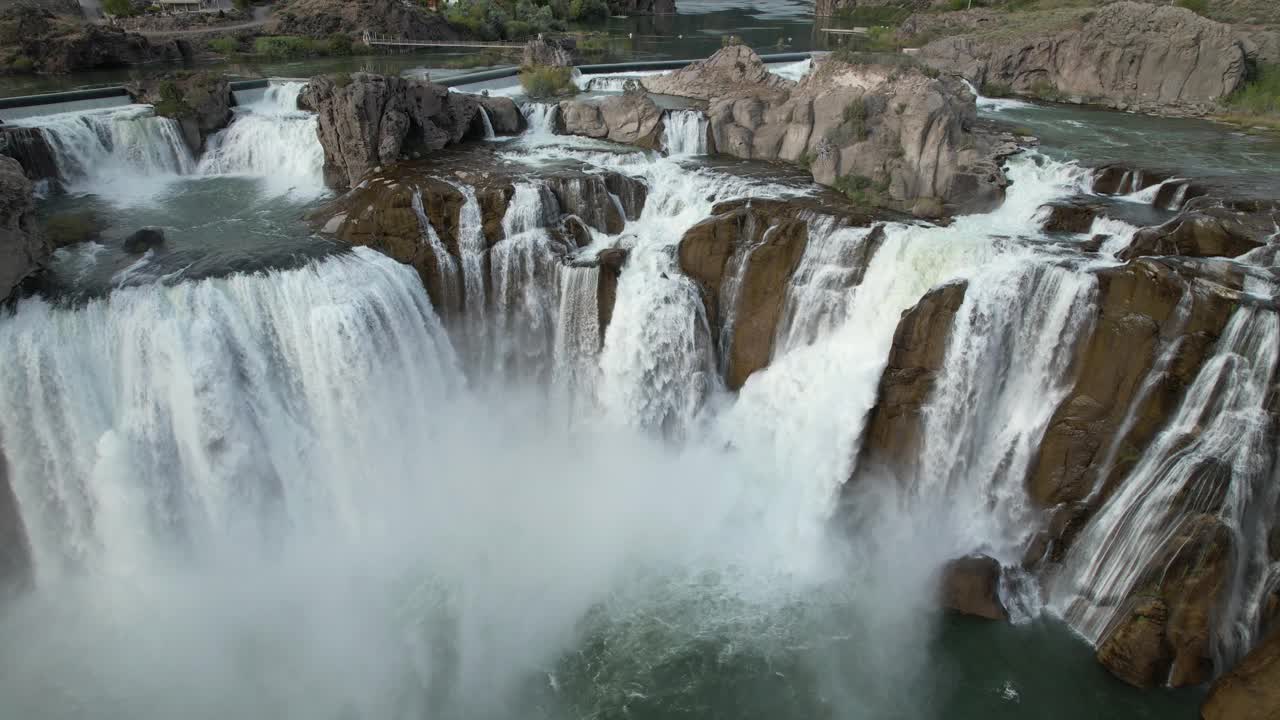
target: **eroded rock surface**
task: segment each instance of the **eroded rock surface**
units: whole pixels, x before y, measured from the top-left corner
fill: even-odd
[[[1201,710],[1202,720],[1273,720],[1280,716],[1280,630],[1272,632],[1261,645],[1248,654],[1241,663],[1214,682]]]
[[[1239,88],[1246,78],[1246,46],[1232,28],[1179,7],[1124,1],[1108,4],[1080,16],[1081,25],[1038,33],[993,33],[939,39],[922,48],[919,57],[940,70],[960,73],[975,83],[1005,86],[1017,93],[1065,101],[1093,103],[1124,110],[1173,114],[1202,114],[1216,110],[1217,101]]]
[[[640,82],[646,90],[653,93],[704,100],[711,100],[734,92],[745,91],[755,91],[769,88],[790,89],[795,87],[796,83],[771,73],[753,50],[744,45],[733,45],[720,50],[707,59],[696,62],[672,73],[641,78]]]
[[[1009,615],[999,596],[999,588],[1002,570],[1000,563],[991,557],[983,555],[972,555],[951,561],[943,568],[940,586],[941,603],[944,608],[962,614],[992,620],[1008,620]]]
[[[557,132],[600,139],[656,150],[660,147],[663,134],[663,113],[651,99],[640,93],[627,93],[606,98],[602,101],[588,100],[568,100],[560,102],[557,123]]]
[[[430,153],[471,138],[482,138],[485,129],[479,110],[480,99],[472,95],[450,92],[444,87],[423,80],[356,73],[346,77],[319,76],[311,79],[299,99],[300,106],[318,113],[318,133],[325,155],[324,175],[327,185],[337,188],[351,187],[373,168],[392,164],[409,155]]]
[[[24,280],[38,271],[47,260],[52,250],[35,222],[33,188],[30,180],[25,176],[22,166],[15,160],[6,156],[0,156],[0,302],[11,297]]]

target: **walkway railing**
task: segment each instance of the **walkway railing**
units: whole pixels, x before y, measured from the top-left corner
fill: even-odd
[[[412,40],[400,38],[375,36],[366,31],[362,38],[365,45],[370,46],[431,47],[491,48],[514,49],[522,48],[524,43],[453,40]]]

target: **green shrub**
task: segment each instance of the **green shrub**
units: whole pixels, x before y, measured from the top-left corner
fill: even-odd
[[[1175,0],[1174,4],[1179,7],[1190,10],[1202,16],[1208,16],[1208,0]]]
[[[29,57],[25,55],[17,55],[8,63],[8,68],[11,72],[22,73],[34,72],[34,61]]]
[[[1014,94],[1012,87],[1007,84],[989,81],[983,83],[980,89],[981,96],[992,98],[1000,98],[1009,97]]]
[[[862,206],[877,206],[885,204],[887,199],[886,195],[889,184],[887,179],[878,183],[867,177],[858,175],[847,175],[836,179],[832,187],[843,194],[854,204]]]
[[[210,49],[221,54],[227,55],[239,52],[239,43],[233,37],[221,37],[213,40],[209,41],[208,45]]]
[[[865,140],[870,133],[866,123],[869,114],[864,98],[860,97],[845,107],[842,113],[843,127],[848,135],[847,139],[858,141]]]
[[[605,0],[572,0],[569,6],[567,19],[575,21],[583,21],[606,18],[609,14],[609,9]],[[549,6],[544,6],[549,10]]]
[[[1280,65],[1265,65],[1257,68],[1245,85],[1227,98],[1224,103],[1232,112],[1258,116],[1280,115]]]
[[[193,115],[194,111],[186,101],[181,91],[173,81],[165,80],[160,83],[158,90],[160,99],[153,105],[155,113],[160,116],[172,118],[181,118]]]
[[[521,84],[527,96],[534,98],[545,98],[566,96],[575,94],[577,90],[572,78],[572,68],[564,67],[537,66],[522,68],[519,73]]]
[[[136,15],[137,11],[133,5],[132,0],[103,0],[102,4],[102,8],[105,13],[113,16],[122,17],[128,17]]]
[[[318,41],[312,38],[296,36],[266,36],[256,38],[254,44],[254,53],[274,58],[290,58],[328,52],[328,46],[322,41]]]
[[[342,33],[333,33],[326,38],[325,43],[328,55],[351,55],[353,47],[353,42],[350,36]]]

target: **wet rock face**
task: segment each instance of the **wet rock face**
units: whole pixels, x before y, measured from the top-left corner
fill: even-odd
[[[663,123],[662,112],[653,101],[643,94],[631,93],[610,97],[602,101],[576,100],[562,101],[559,106],[557,132],[600,139],[656,150],[660,147],[663,133]]]
[[[715,215],[689,229],[680,242],[678,254],[681,269],[701,285],[708,318],[716,337],[725,332],[733,332],[727,350],[725,382],[730,389],[738,390],[753,372],[767,366],[790,279],[802,257],[808,238],[807,221],[785,202],[754,200],[731,203],[715,208]],[[726,283],[736,283],[737,290],[728,297],[723,291]],[[733,302],[732,308],[723,306],[724,301]],[[727,327],[729,317],[733,318],[731,329]]]
[[[5,155],[18,161],[27,177],[34,181],[58,178],[58,172],[54,153],[43,134],[37,128],[17,127],[0,127],[0,155]]]
[[[11,297],[26,278],[36,273],[47,260],[52,249],[36,224],[34,216],[33,187],[17,161],[6,156],[0,156],[0,302]]]
[[[125,238],[123,244],[124,251],[133,254],[141,254],[149,250],[161,247],[165,244],[165,234],[163,228],[147,227],[136,231]]]
[[[1062,203],[1045,206],[1047,215],[1043,228],[1045,232],[1079,234],[1089,232],[1097,213],[1096,209],[1085,204],[1077,203]]]
[[[570,175],[557,175],[546,179],[563,212],[574,215],[587,225],[600,231],[612,234],[621,233],[626,220],[620,203],[614,201],[603,176],[598,174],[577,173]]]
[[[975,83],[1003,84],[1018,93],[1074,102],[1088,102],[1125,110],[1174,114],[1201,114],[1214,111],[1218,100],[1236,90],[1246,79],[1246,47],[1232,28],[1181,8],[1125,1],[1105,5],[1079,18],[1083,25],[1012,37],[1000,34],[948,37],[927,44],[918,57],[946,72],[958,72]]]
[[[999,596],[999,587],[1002,570],[1000,563],[993,558],[983,555],[973,555],[951,561],[943,568],[940,589],[940,602],[943,607],[953,612],[991,620],[1007,621],[1010,617]]]
[[[355,73],[348,77],[317,76],[310,81],[299,98],[300,107],[317,112],[319,124],[318,133],[325,155],[325,183],[334,188],[351,187],[373,168],[393,164],[407,153],[430,153],[483,134],[483,121],[479,116],[479,100],[476,96],[450,92],[442,86],[421,80]],[[493,99],[495,106],[506,106]]]
[[[937,374],[942,368],[955,317],[964,299],[967,284],[962,281],[941,286],[930,291],[912,308],[904,313],[896,329],[887,364],[880,381],[876,404],[869,419],[858,466],[874,473],[883,471],[903,479],[917,460],[923,423],[922,410],[931,394]]]
[[[1193,283],[1164,264],[1148,259],[1098,272],[1099,294],[1091,332],[1077,350],[1075,385],[1051,418],[1027,479],[1030,498],[1044,508],[1082,500],[1100,485],[1106,494],[1130,469],[1176,407],[1185,388],[1191,383],[1228,320],[1235,299],[1202,284]],[[1144,397],[1142,391],[1163,348],[1173,341],[1179,342],[1177,356]],[[1133,408],[1134,420],[1124,438],[1115,437],[1131,407],[1141,399],[1140,405]],[[1102,467],[1108,455],[1115,455],[1112,468]],[[1179,316],[1179,303],[1186,303],[1186,317]]]
[[[1163,225],[1140,229],[1128,247],[1116,255],[1123,260],[1143,256],[1237,257],[1266,244],[1269,237],[1275,233],[1275,221],[1280,218],[1280,212],[1247,214],[1223,207],[1197,202],[1189,205],[1187,210]]]
[[[1162,558],[1156,558],[1139,590],[1128,600],[1130,611],[1100,642],[1097,654],[1099,661],[1121,680],[1139,687],[1154,687],[1167,683],[1175,688],[1197,685],[1211,679],[1213,670],[1211,641],[1213,613],[1221,599],[1230,574],[1231,531],[1214,515],[1202,514],[1184,519]]]
[[[487,111],[495,133],[501,135],[513,135],[521,133],[527,128],[527,122],[519,108],[511,98],[487,96],[478,96],[477,101]]]
[[[1201,710],[1202,720],[1272,720],[1280,716],[1280,631],[1273,631],[1267,639],[1244,658],[1242,662],[1233,669],[1220,677],[1213,683]]]
[[[205,72],[162,75],[128,87],[129,92],[136,102],[154,105],[157,114],[177,120],[182,130],[185,142],[195,156],[201,152],[208,136],[226,127],[231,118],[232,92],[226,77]]]

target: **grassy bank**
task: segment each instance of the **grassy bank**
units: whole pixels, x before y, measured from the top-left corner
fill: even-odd
[[[1245,86],[1227,98],[1223,103],[1224,111],[1217,119],[1233,124],[1253,128],[1258,127],[1274,130],[1280,130],[1280,65],[1266,65],[1256,69],[1254,73]]]

